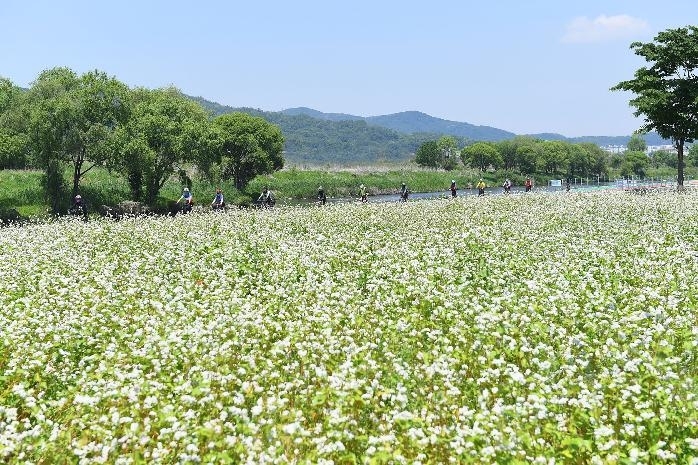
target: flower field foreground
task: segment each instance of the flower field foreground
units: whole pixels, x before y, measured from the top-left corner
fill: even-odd
[[[345,204],[319,208],[283,209],[83,223],[76,221],[3,229],[0,238],[0,463],[336,463],[698,463],[698,195],[606,193],[473,197],[402,204]]]

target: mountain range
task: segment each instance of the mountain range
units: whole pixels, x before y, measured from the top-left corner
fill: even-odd
[[[417,111],[409,111],[386,115],[365,117],[341,113],[326,113],[306,107],[291,108],[277,112],[268,112],[256,109],[230,107],[198,97],[192,97],[215,115],[238,111],[261,117],[279,126],[286,140],[285,149],[286,158],[293,162],[350,163],[363,163],[381,161],[403,161],[411,158],[422,143],[446,135],[455,137],[460,145],[476,141],[499,141],[517,137],[516,133],[489,126],[482,126],[442,119]],[[536,139],[568,141],[572,143],[589,142],[602,146],[609,145],[626,145],[631,136],[589,136],[569,138],[555,133],[526,134]],[[670,143],[653,132],[644,136],[647,145],[662,145]]]
[[[518,134],[494,127],[447,120],[439,118],[417,111],[408,111],[387,115],[364,117],[341,113],[325,113],[305,107],[285,109],[280,112],[289,115],[305,115],[315,118],[333,121],[364,120],[371,125],[379,126],[405,133],[428,133],[464,137],[476,141],[499,141],[513,138]],[[555,133],[522,134],[536,139],[551,140],[563,140],[571,142],[592,142],[601,145],[623,145],[629,141],[631,135],[623,136],[592,136],[570,137]],[[662,138],[657,134],[653,132],[645,135],[647,145],[661,145],[667,144],[671,142]]]

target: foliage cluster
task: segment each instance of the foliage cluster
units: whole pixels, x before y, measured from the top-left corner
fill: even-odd
[[[69,200],[79,192],[81,181],[88,172],[99,166],[126,176],[130,199],[152,205],[171,175],[178,172],[186,184],[188,178],[184,167],[196,167],[210,180],[233,179],[236,186],[242,189],[256,174],[267,173],[283,168],[283,137],[279,129],[263,119],[246,114],[225,115],[212,120],[204,108],[174,88],[155,89],[129,88],[115,78],[97,70],[78,75],[70,69],[61,67],[43,71],[27,91],[22,91],[6,79],[0,80],[0,168],[37,168],[43,171],[42,185],[53,212],[65,211]],[[70,182],[66,184],[63,173],[66,168],[70,169]]]
[[[520,176],[534,175],[545,178],[555,177],[574,178],[606,178],[638,176],[643,177],[650,175],[650,169],[678,168],[678,155],[665,150],[658,151],[647,154],[645,141],[639,135],[633,135],[629,141],[628,150],[619,154],[613,154],[605,151],[595,144],[588,142],[575,143],[559,140],[554,141],[537,139],[526,136],[518,136],[512,139],[498,142],[477,142],[459,148],[452,137],[443,136],[437,140],[426,141],[417,150],[415,162],[421,166],[450,170],[465,167],[475,169],[482,173],[503,171]],[[698,168],[698,146],[692,145],[688,151],[687,164],[690,168]]]
[[[623,81],[614,86],[612,90],[631,91],[634,95],[629,104],[635,108],[635,115],[644,117],[643,131],[655,130],[660,136],[672,140],[677,152],[677,176],[679,185],[683,187],[685,162],[684,151],[686,144],[698,139],[698,26],[689,26],[684,28],[670,29],[661,32],[649,43],[634,42],[631,47],[635,54],[645,59],[648,64],[636,70],[634,79]]]
[[[459,148],[452,137],[443,137],[436,141],[425,142],[417,151],[416,162],[421,165],[451,169],[457,167],[460,161],[464,166],[484,172],[490,170],[502,170],[520,173],[524,175],[538,173],[546,175],[563,175],[567,177],[585,177],[608,176],[608,168],[609,154],[593,143],[572,143],[564,141],[546,141],[524,136],[519,136],[512,139],[498,142],[478,142]]]

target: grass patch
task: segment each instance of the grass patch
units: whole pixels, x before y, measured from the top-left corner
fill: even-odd
[[[397,193],[404,181],[412,192],[431,192],[449,189],[451,180],[455,180],[460,188],[464,188],[469,184],[476,184],[480,173],[475,170],[462,170],[450,171],[421,169],[416,167],[387,170],[380,168],[373,170],[360,168],[315,170],[303,170],[295,167],[264,176],[259,176],[252,181],[246,191],[251,192],[260,192],[265,185],[274,191],[279,197],[301,199],[314,197],[319,186],[323,187],[329,197],[355,197],[359,195],[359,185],[364,184],[371,195],[380,194]],[[486,178],[491,186],[496,182],[494,174],[487,174]]]

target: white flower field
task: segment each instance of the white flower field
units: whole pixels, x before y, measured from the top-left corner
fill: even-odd
[[[0,229],[0,462],[12,464],[117,463],[374,464],[523,463],[619,464],[698,463],[698,193],[638,195],[618,192],[456,198],[398,204],[337,204],[319,208],[284,208],[86,223],[72,220]]]

